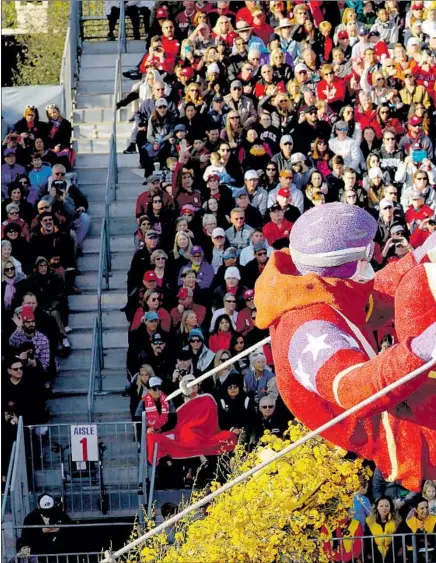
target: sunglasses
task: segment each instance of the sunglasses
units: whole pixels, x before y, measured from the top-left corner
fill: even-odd
[[[199,343],[202,341],[198,338],[192,338],[190,341],[190,342],[195,343]]]
[[[231,359],[229,358],[231,357],[222,357],[220,361],[220,363],[223,363]]]
[[[325,71],[324,76],[332,75],[334,74],[333,71],[328,71],[330,72],[326,72]]]
[[[58,176],[65,176],[66,174],[62,172],[57,172],[53,175]]]
[[[236,301],[234,300],[225,300],[226,303],[236,303]]]
[[[162,105],[158,106],[156,106],[158,110],[159,109],[167,108],[167,106],[163,105]]]
[[[247,297],[246,296],[245,301],[253,301],[254,299],[254,297]]]
[[[269,169],[267,166],[266,170],[269,171],[274,171],[275,173],[276,169],[274,168],[269,167]]]
[[[417,180],[426,180],[429,178],[422,176],[420,177],[416,177]]]
[[[292,146],[292,143],[290,142],[286,142],[282,144],[285,146]]]
[[[18,215],[19,213],[18,211],[12,210],[10,212],[9,210],[9,215]]]
[[[259,408],[263,409],[273,409],[274,407],[274,405],[264,405]]]
[[[152,386],[150,389],[154,391],[158,391],[161,390],[161,386]]]
[[[15,271],[15,267],[10,267],[8,268],[4,268],[5,273],[6,272],[10,272]]]
[[[242,90],[242,88],[238,86],[239,87],[233,87],[232,90],[240,90],[238,91]]]
[[[156,342],[152,342],[152,344],[157,346],[161,346],[163,345],[163,341],[154,341]]]
[[[266,256],[267,254],[267,252],[258,252],[257,251],[256,256]],[[274,210],[277,211],[279,210]]]
[[[241,118],[238,116],[231,116],[230,119],[233,120],[238,120]]]
[[[395,140],[395,137],[385,137],[384,139],[387,141],[391,141]]]
[[[51,207],[48,205],[46,206],[42,206],[37,209],[40,211],[45,211],[49,209]]]
[[[160,199],[157,199],[153,200],[153,203],[162,203],[162,200]]]
[[[9,233],[12,234],[18,234],[18,231],[16,230],[10,230]]]
[[[230,385],[229,384],[228,389],[238,389],[239,387],[238,385],[234,384]]]
[[[348,128],[341,128],[337,127],[336,130],[337,131],[347,132],[348,130]]]
[[[9,369],[13,371],[22,371],[23,369],[23,367],[21,366],[19,367],[10,367]]]

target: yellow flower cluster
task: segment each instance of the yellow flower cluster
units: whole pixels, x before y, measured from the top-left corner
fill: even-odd
[[[359,487],[358,475],[365,473],[360,460],[352,461],[346,459],[344,451],[318,437],[313,439],[272,464],[251,478],[219,496],[207,508],[203,514],[192,515],[178,524],[173,545],[167,545],[166,534],[160,534],[151,539],[140,551],[141,562],[186,563],[194,561],[208,563],[268,563],[302,561],[323,563],[328,561],[319,544],[323,540],[321,528],[324,524],[330,529],[336,528],[347,515],[352,503],[354,493]],[[308,431],[302,425],[291,425],[286,438],[280,439],[268,433],[263,437],[261,445],[254,451],[248,454],[241,448],[237,448],[231,461],[229,479],[233,478],[305,435]],[[212,490],[221,485],[213,482]]]

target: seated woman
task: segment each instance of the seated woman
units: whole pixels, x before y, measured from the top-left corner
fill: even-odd
[[[214,352],[218,353],[219,350],[229,350],[231,340],[235,333],[232,324],[230,317],[226,314],[222,314],[216,318],[213,330],[210,336],[209,341],[209,348]]]
[[[138,373],[133,376],[131,382],[126,387],[125,392],[130,398],[130,413],[133,421],[135,418],[136,412],[142,398],[147,392],[149,388],[149,383],[150,377],[155,375],[153,369],[147,364],[142,364],[139,369]]]
[[[47,140],[49,132],[47,123],[40,121],[38,110],[35,106],[26,106],[22,117],[13,127],[13,131],[19,135],[24,139],[24,143],[27,148],[33,145],[36,138],[40,138]]]
[[[248,441],[252,431],[255,414],[253,402],[246,394],[243,390],[242,385],[241,376],[235,372],[231,372],[222,384],[220,397],[218,401],[219,415],[219,427],[223,430],[230,430],[237,434],[242,441]]]
[[[72,126],[70,122],[61,115],[59,108],[56,104],[51,104],[46,107],[46,114],[48,121],[48,129],[47,148],[53,148],[56,153],[60,153],[65,152],[69,153],[71,146]]]

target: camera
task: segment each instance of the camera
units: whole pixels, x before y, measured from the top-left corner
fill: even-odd
[[[188,373],[188,371],[184,369],[178,369],[178,371],[180,375],[180,377],[183,377],[187,375]]]

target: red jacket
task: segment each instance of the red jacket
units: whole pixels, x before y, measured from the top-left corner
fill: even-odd
[[[430,289],[432,272],[425,264],[418,266],[412,253],[378,272],[374,281],[362,284],[347,280],[320,277],[314,274],[299,275],[287,251],[274,251],[255,287],[256,323],[260,329],[270,328],[277,381],[281,396],[296,418],[313,430],[426,363],[411,351],[411,337],[422,333],[436,319],[436,300]],[[386,478],[400,481],[408,490],[419,491],[423,479],[436,479],[436,380],[429,370],[322,434],[324,438],[347,450],[373,460]],[[393,316],[394,299],[396,327],[399,343],[382,354],[376,355],[370,342],[374,343],[372,331]],[[416,307],[416,295],[425,306]],[[373,305],[366,314],[368,302]]]
[[[372,109],[368,111],[364,111],[360,106],[355,112],[355,121],[359,123],[361,127],[362,131],[367,127],[372,127],[374,130],[377,137],[380,138],[382,137],[382,130],[380,125],[377,119],[377,113],[375,109]]]
[[[324,100],[330,103],[340,101],[344,101],[346,92],[346,85],[345,80],[336,76],[330,86],[325,79],[320,81],[317,86],[317,92],[319,100]]]
[[[329,557],[329,561],[345,563],[349,561],[353,561],[358,559],[362,550],[362,541],[359,539],[352,541],[354,537],[360,538],[365,534],[361,524],[358,520],[353,519],[350,523],[344,522],[342,526],[335,529],[334,534],[324,525],[321,528],[321,534],[328,536],[329,540],[334,538],[339,541],[327,541],[323,543],[323,550]]]
[[[161,308],[157,312],[159,316],[161,329],[166,332],[170,332],[171,326],[171,318],[169,313],[165,309]],[[132,331],[138,329],[141,324],[141,320],[145,313],[142,307],[139,307],[136,311],[131,325],[129,330]]]
[[[231,332],[222,332],[220,333],[212,334],[209,339],[209,349],[216,353],[220,350],[229,350],[230,346],[230,343],[232,336]]]
[[[271,221],[264,226],[262,230],[264,235],[267,240],[270,247],[275,241],[288,236],[293,226],[293,223],[285,219],[280,226],[276,224]]]
[[[424,205],[416,211],[411,205],[408,209],[405,214],[405,218],[407,225],[417,220],[421,221],[425,219],[433,216],[434,214],[433,210],[427,205]]]

